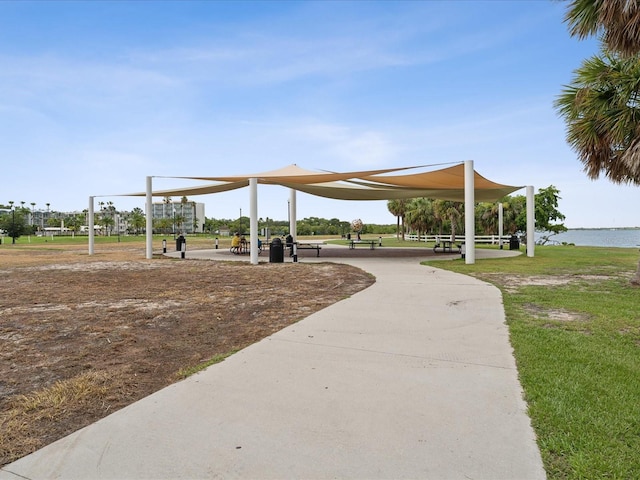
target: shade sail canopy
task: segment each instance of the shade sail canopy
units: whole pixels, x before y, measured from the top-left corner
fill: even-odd
[[[364,176],[376,175],[415,168],[418,167],[404,167],[387,169],[353,172],[338,173],[336,172],[316,172],[303,169],[294,164],[280,169],[265,172],[246,175],[215,177],[182,177],[200,180],[231,182],[235,182],[252,178],[258,179],[258,183],[269,184],[280,184],[284,182],[296,184],[313,184],[360,178]]]
[[[294,164],[280,169],[260,173],[244,175],[213,177],[195,176],[175,178],[209,181],[213,183],[198,186],[156,191],[151,192],[155,196],[188,196],[223,192],[248,186],[250,178],[255,178],[259,184],[279,185],[309,194],[327,198],[347,200],[382,200],[423,197],[464,202],[464,163],[445,168],[427,172],[391,175],[391,173],[424,167],[406,167],[343,173],[329,172],[316,172],[303,169]],[[475,201],[495,201],[523,187],[494,183],[474,171],[475,193]],[[128,195],[135,196],[145,196],[145,191]]]
[[[249,179],[241,181],[234,182],[216,183],[212,184],[164,190],[157,190],[153,191],[153,196],[186,196],[219,193],[249,186]],[[120,195],[123,196],[145,196],[146,192],[138,192],[136,193]]]

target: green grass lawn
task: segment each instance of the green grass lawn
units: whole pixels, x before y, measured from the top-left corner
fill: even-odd
[[[433,263],[438,267],[474,276],[494,284],[502,290],[506,315],[519,373],[548,477],[554,479],[640,479],[640,289],[630,286],[629,279],[636,269],[639,256],[637,249],[555,246],[537,247],[534,259],[524,256],[491,260],[477,260],[475,265],[465,265],[462,260]]]
[[[71,245],[88,245],[89,240],[87,235],[80,235],[72,236],[68,235],[60,236],[22,236],[16,239],[16,243],[12,244],[11,238],[4,237],[0,248],[43,247]],[[113,235],[109,236],[97,235],[94,237],[96,246],[103,244],[113,244],[122,243],[137,247],[144,248],[146,240],[146,236],[142,235]],[[202,248],[213,248],[215,236],[203,234],[196,235],[187,235],[187,244]],[[161,235],[153,235],[154,248],[161,248],[161,243],[163,239],[167,241],[167,248],[175,247],[175,239],[173,234]],[[219,241],[220,245],[230,245],[231,237],[219,237]]]

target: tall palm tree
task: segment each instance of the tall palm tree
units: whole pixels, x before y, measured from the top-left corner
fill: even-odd
[[[572,0],[569,5],[564,19],[568,24],[571,35],[581,39],[595,35],[600,35],[602,41],[608,50],[619,52],[624,56],[632,56],[640,52],[640,3],[636,0]]]
[[[181,230],[183,234],[185,233],[184,228],[184,223],[185,217],[184,210],[185,206],[189,201],[187,197],[183,196],[180,201],[181,205],[181,219],[180,223],[181,227]]]
[[[628,183],[640,186],[640,56],[624,58],[606,52],[600,57],[596,56],[584,62],[582,67],[576,71],[576,76],[572,84],[568,86],[556,101],[556,107],[565,120],[567,127],[567,142],[576,150],[588,176],[596,180],[602,172],[614,183]],[[635,275],[630,282],[634,285],[640,286],[640,260]]]
[[[402,231],[402,239],[404,242],[405,229],[404,222],[406,213],[407,205],[410,200],[404,199],[392,199],[394,200],[389,200],[387,205],[389,212],[393,215],[397,217],[397,225],[396,238],[400,236],[399,232]],[[400,225],[402,222],[402,228],[400,231]]]

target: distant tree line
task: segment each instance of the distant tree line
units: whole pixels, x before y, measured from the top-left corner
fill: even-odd
[[[395,224],[364,224],[360,234],[396,234],[402,237],[407,233],[442,235],[460,235],[464,233],[464,203],[458,202],[420,198],[391,200],[387,204],[390,213],[398,218]],[[536,231],[547,232],[542,241],[547,241],[551,235],[565,231],[566,227],[561,222],[566,217],[558,211],[559,190],[552,185],[539,191],[535,196],[535,213]],[[145,233],[146,224],[145,213],[138,207],[129,212],[118,212],[113,202],[100,202],[95,217],[95,224],[100,226],[103,234],[108,235],[112,234],[118,214],[127,223],[129,235]],[[23,205],[19,207],[10,202],[7,206],[0,205],[0,229],[13,238],[36,233],[40,227],[28,223],[32,210]],[[319,235],[345,235],[352,232],[351,222],[333,218],[307,217],[297,221],[297,233],[302,236]],[[514,234],[526,231],[526,197],[522,195],[502,197],[504,234]],[[481,203],[475,205],[476,234],[498,234],[498,203]],[[205,233],[218,234],[223,230],[248,234],[250,226],[250,217],[243,216],[235,219],[224,219],[206,218],[204,224]],[[87,210],[77,214],[52,214],[47,221],[48,227],[64,227],[72,232],[79,232],[82,225],[87,225]],[[258,230],[269,229],[271,235],[285,235],[289,233],[289,221],[277,220],[267,217],[258,219]],[[154,231],[167,233],[183,222],[183,217],[179,214],[171,217],[154,219]]]
[[[321,235],[345,235],[351,232],[351,222],[341,220],[336,218],[328,219],[317,217],[306,217],[308,218],[298,219],[296,225],[297,234],[302,236]],[[205,221],[205,231],[214,235],[224,229],[228,229],[231,233],[238,232],[248,234],[250,226],[250,218],[245,216],[235,219],[223,219],[207,218]],[[269,229],[272,235],[280,236],[288,234],[290,230],[289,220],[275,220],[267,217],[258,219],[258,230]],[[364,226],[362,233],[369,233],[390,234],[394,232],[394,225],[390,224],[386,225],[382,224],[369,224]]]
[[[457,236],[464,233],[464,203],[444,200],[437,200],[426,198],[392,200],[388,201],[388,210],[397,217],[396,232],[398,236],[404,238],[405,233]],[[516,234],[526,231],[526,197],[522,195],[504,197],[495,203],[482,202],[475,204],[475,226],[476,234],[481,235],[498,234],[499,202],[503,204],[503,230],[505,234]],[[546,243],[551,236],[568,229],[560,222],[566,218],[558,209],[559,190],[552,185],[539,190],[535,197],[535,229],[539,232],[545,232],[541,242]]]

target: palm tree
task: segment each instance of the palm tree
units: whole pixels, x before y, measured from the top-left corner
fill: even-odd
[[[514,196],[507,196],[500,200],[503,204],[503,225],[505,231],[513,235],[520,231],[521,232],[526,230],[526,197],[523,195],[518,195]]]
[[[556,106],[568,124],[568,141],[578,152],[590,177],[596,178],[602,170],[614,182],[640,184],[640,129],[638,87],[640,80],[639,63],[640,43],[640,4],[635,0],[605,1],[601,0],[571,0],[565,19],[569,24],[571,34],[580,38],[602,33],[601,40],[606,48],[621,55],[603,53],[603,58],[595,57],[583,64],[574,82],[557,101]],[[640,286],[640,260],[636,272],[630,283]]]
[[[417,232],[419,239],[421,233],[427,234],[433,227],[435,222],[433,200],[426,198],[416,198],[411,200],[407,207],[406,218],[409,227]]]
[[[601,57],[594,57],[584,62],[582,67],[578,69],[572,85],[568,86],[554,104],[567,123],[567,141],[578,154],[588,176],[596,180],[602,172],[614,183],[628,183],[640,186],[640,57],[622,58],[613,54],[604,53]],[[631,281],[632,285],[640,286],[640,260],[635,275]]]
[[[185,206],[189,201],[187,197],[185,196],[184,195],[181,199],[181,219],[180,223],[182,232],[184,235],[184,223],[185,217],[184,210]]]
[[[172,200],[170,196],[166,196],[164,197],[163,198],[163,216],[164,218],[167,214],[166,210],[172,202]]]
[[[395,199],[393,200],[389,200],[387,205],[389,212],[393,215],[397,217],[397,222],[396,239],[400,236],[400,225],[402,222],[402,239],[404,242],[405,228],[404,223],[406,212],[407,205],[410,200],[404,199]]]
[[[596,180],[602,172],[613,182],[640,184],[640,57],[622,58],[614,54],[603,52],[601,56],[595,56],[583,63],[582,67],[578,69],[571,85],[567,86],[555,102],[556,108],[564,118],[567,125],[567,140],[577,153],[589,177]]]
[[[145,215],[142,209],[136,206],[131,212],[130,221],[135,233],[138,234],[141,230],[145,228],[146,220]]]
[[[499,225],[499,203],[494,203],[482,202],[476,205],[476,230],[481,232],[484,234],[493,234],[498,233]]]
[[[448,221],[451,229],[451,241],[455,243],[456,233],[456,227],[460,218],[463,216],[463,204],[460,202],[441,200],[434,200],[434,213],[436,218],[439,222],[440,229],[439,233],[442,234],[442,228],[445,222]]]
[[[569,5],[564,19],[568,24],[571,35],[582,39],[594,35],[601,35],[601,39],[608,50],[619,52],[625,56],[633,56],[640,51],[640,3],[635,0],[572,0]]]

